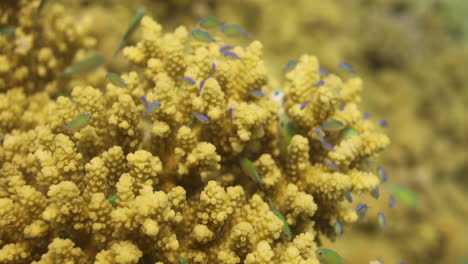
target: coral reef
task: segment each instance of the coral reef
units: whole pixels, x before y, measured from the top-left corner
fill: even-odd
[[[0,128],[5,135],[0,148],[0,262],[5,263],[157,263],[175,263],[181,255],[191,263],[318,263],[314,253],[322,237],[335,238],[333,227],[336,222],[349,223],[358,220],[354,207],[343,199],[346,190],[356,194],[367,193],[379,184],[379,179],[365,161],[376,156],[390,141],[372,122],[363,118],[358,108],[363,81],[355,76],[345,80],[333,74],[321,77],[317,57],[303,55],[295,68],[286,74],[283,100],[276,101],[268,96],[251,96],[252,89],[270,93],[280,86],[268,76],[262,57],[262,45],[258,40],[232,49],[241,59],[225,57],[218,49],[226,42],[215,33],[216,43],[204,43],[194,40],[185,26],[163,34],[162,26],[146,15],[141,22],[141,37],[135,45],[123,48],[122,53],[136,68],[121,75],[127,88],[90,80],[74,78],[63,89],[72,86],[70,96],[56,96],[60,91],[47,84],[54,81],[72,61],[78,48],[65,55],[47,57],[45,62],[62,61],[49,69],[50,74],[28,86],[30,75],[19,82],[14,80],[15,72],[3,72],[6,93],[0,94],[1,121]],[[7,18],[1,25],[10,25],[25,13],[25,21],[33,19],[39,1],[4,4],[10,8],[21,7],[24,12],[9,11]],[[357,132],[353,137],[339,131],[332,132],[320,127],[328,120],[339,120]],[[81,129],[71,130],[63,127],[82,114],[91,114],[90,122]],[[241,157],[250,160],[262,181],[253,181],[241,167]],[[53,12],[47,12],[35,31],[50,30],[46,25],[72,25],[52,21]],[[285,121],[281,111],[288,115],[296,131],[290,141],[284,139]],[[146,107],[140,100],[143,95],[148,102],[161,102],[160,108],[143,115]],[[283,232],[285,224],[272,210],[273,205],[284,217],[292,232],[291,240]],[[40,42],[24,54],[29,58],[47,46],[47,42]],[[10,42],[0,35],[0,40],[8,46],[23,37],[20,26]],[[89,36],[77,34],[74,39],[77,47],[90,41]],[[36,61],[19,61],[27,68],[38,69]],[[11,50],[6,53],[9,61],[15,61],[18,55]],[[200,123],[193,114],[204,114],[209,121]],[[322,146],[325,140],[336,147],[333,152]],[[319,139],[313,129],[321,129],[326,138]],[[184,82],[183,77],[194,78],[198,84]],[[325,84],[319,87],[313,85],[323,77]],[[303,110],[300,105],[307,100],[311,101]]]

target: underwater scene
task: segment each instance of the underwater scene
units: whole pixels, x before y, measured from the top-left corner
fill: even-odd
[[[167,264],[174,263],[265,264],[468,264],[468,0],[65,0],[0,0],[0,263],[71,264]]]

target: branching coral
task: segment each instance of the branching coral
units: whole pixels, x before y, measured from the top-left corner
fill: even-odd
[[[70,98],[58,97],[55,101],[45,100],[50,110],[33,128],[16,129],[6,121],[0,127],[7,132],[1,148],[0,215],[0,258],[8,263],[26,261],[50,264],[54,259],[87,263],[137,263],[141,261],[175,263],[181,255],[191,263],[319,263],[314,254],[320,235],[332,236],[330,223],[337,219],[348,223],[357,219],[350,206],[342,200],[346,190],[355,193],[367,192],[379,184],[378,177],[363,165],[364,159],[376,156],[390,141],[368,121],[363,119],[357,107],[362,81],[356,78],[343,80],[333,74],[325,78],[325,85],[318,87],[313,86],[320,79],[318,61],[314,56],[303,55],[296,68],[286,75],[285,102],[280,105],[267,96],[254,97],[249,91],[257,90],[267,93],[277,87],[268,77],[262,59],[262,44],[257,41],[232,49],[241,59],[228,58],[218,51],[223,43],[202,43],[191,39],[186,27],[178,27],[174,33],[163,34],[161,26],[147,16],[142,19],[143,38],[135,45],[124,48],[123,53],[130,62],[144,67],[144,71],[121,74],[129,89],[120,88],[109,82],[104,92],[96,87],[79,85],[73,88]],[[341,132],[325,132],[325,139],[336,147],[334,151],[323,148],[313,131],[320,128],[324,122],[337,119],[359,134],[349,138]],[[289,142],[282,140],[282,118],[277,118],[281,106],[297,132]],[[67,130],[62,128],[78,115],[87,113],[92,116],[88,125],[78,130]],[[241,169],[241,158],[252,163],[251,168],[263,181],[254,181],[248,171]],[[161,102],[159,109],[142,114],[146,107],[140,100],[141,95],[150,103]],[[25,115],[20,107],[6,111],[5,116]],[[204,114],[209,121],[200,123],[193,114]],[[184,77],[194,78],[198,85],[186,85]],[[304,110],[299,107],[306,99],[312,101]],[[292,234],[284,233],[285,225],[291,226]],[[44,89],[49,93],[44,84],[27,92]],[[327,162],[337,164],[339,171],[328,166]],[[284,149],[279,142],[290,143]],[[346,103],[344,110],[340,110],[340,103]]]

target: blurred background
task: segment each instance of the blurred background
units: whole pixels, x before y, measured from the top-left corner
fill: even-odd
[[[306,53],[317,56],[322,66],[333,72],[338,71],[336,64],[343,61],[350,63],[364,80],[363,108],[376,123],[383,118],[389,122],[386,130],[393,142],[379,160],[388,173],[390,182],[409,188],[417,194],[417,205],[409,206],[399,202],[394,209],[388,209],[388,193],[382,191],[382,198],[377,201],[362,197],[370,203],[369,216],[381,209],[387,216],[387,229],[381,232],[373,218],[345,228],[344,235],[334,241],[323,241],[326,246],[340,252],[346,263],[368,263],[379,258],[386,263],[464,263],[468,263],[468,119],[467,115],[468,97],[468,0],[462,0],[207,0],[113,0],[63,0],[62,2],[77,19],[92,19],[100,53],[110,58],[138,7],[147,7],[147,13],[164,26],[166,32],[180,25],[193,29],[200,18],[213,16],[226,23],[239,25],[263,43],[266,64],[273,80],[282,81],[282,69],[288,61]],[[123,59],[110,66],[113,70],[128,69]]]

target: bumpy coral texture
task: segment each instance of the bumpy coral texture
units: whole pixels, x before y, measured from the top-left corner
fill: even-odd
[[[326,77],[324,87],[313,87],[320,78],[316,56],[302,56],[297,67],[286,75],[285,99],[279,103],[266,96],[258,98],[248,94],[250,90],[259,89],[268,94],[275,86],[269,78],[262,60],[262,44],[257,41],[233,49],[242,59],[227,59],[219,51],[222,40],[207,44],[194,41],[185,27],[179,27],[172,33],[163,33],[160,25],[146,15],[141,22],[142,39],[135,45],[124,48],[122,53],[131,62],[145,68],[140,72],[128,72],[121,75],[129,88],[122,88],[109,83],[106,87],[74,86],[70,97],[49,98],[46,82],[31,90],[26,83],[11,83],[15,73],[3,73],[7,92],[0,96],[19,101],[1,111],[3,116],[13,116],[16,121],[39,115],[29,126],[16,125],[7,118],[0,122],[0,129],[6,133],[0,148],[0,259],[2,263],[143,263],[176,263],[180,255],[192,263],[319,263],[314,254],[320,235],[333,237],[332,223],[338,219],[344,223],[356,221],[357,217],[350,204],[342,199],[346,190],[355,193],[368,192],[380,183],[374,171],[365,166],[364,160],[377,155],[390,141],[369,120],[363,120],[357,107],[362,81],[358,78],[343,80],[333,74]],[[359,136],[347,137],[340,132],[325,133],[326,140],[335,146],[335,151],[326,150],[312,130],[333,119],[340,120],[357,131]],[[296,132],[288,146],[282,149],[280,107],[290,117]],[[239,162],[241,157],[250,158],[264,182],[262,186],[242,171]],[[86,113],[93,114],[90,123],[81,130],[69,131],[61,128],[77,116]],[[284,216],[292,231],[291,241],[283,232],[283,223],[271,210],[268,200]],[[145,96],[149,102],[161,102],[161,107],[147,115],[142,114],[145,109],[140,96]],[[210,121],[206,124],[194,120],[193,113],[205,114]],[[182,81],[183,76],[194,78],[198,84],[190,85]],[[40,102],[47,111],[36,111],[31,104]],[[324,162],[334,162],[341,170],[336,171]],[[302,111],[299,105],[306,100],[312,100]],[[232,107],[232,123],[228,110]],[[27,11],[33,7],[23,4]],[[342,111],[339,103],[346,103]],[[211,66],[216,63],[216,72]]]

